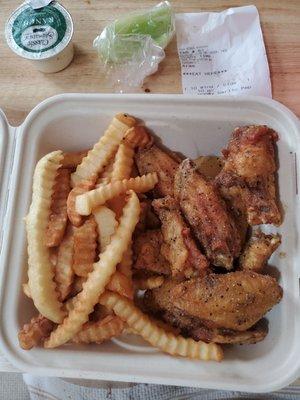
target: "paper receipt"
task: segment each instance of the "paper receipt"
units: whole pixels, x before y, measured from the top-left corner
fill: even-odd
[[[183,92],[187,94],[208,95],[229,95],[248,94],[272,97],[270,75],[258,12],[255,6],[244,6],[246,7],[231,8],[222,12],[185,13],[176,15],[176,25],[177,43],[181,66]]]

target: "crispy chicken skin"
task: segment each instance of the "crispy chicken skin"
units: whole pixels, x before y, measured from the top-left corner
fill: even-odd
[[[212,328],[205,326],[199,318],[190,315],[175,307],[170,311],[162,310],[155,301],[155,296],[153,296],[152,291],[148,290],[144,298],[143,307],[144,311],[153,315],[157,318],[163,319],[166,323],[171,324],[174,328],[179,329],[179,331],[182,335],[190,337],[197,341],[201,340],[207,342],[213,342],[221,344],[251,344],[256,343],[264,339],[268,332],[267,324],[260,321],[248,330],[242,331],[238,331],[230,329],[220,328]]]
[[[258,322],[256,325],[247,330],[241,332],[227,329],[219,328],[210,329],[203,326],[196,329],[190,331],[189,335],[195,340],[202,340],[206,342],[212,342],[222,344],[254,344],[258,342],[263,340],[266,336],[268,332],[268,327]]]
[[[170,267],[168,262],[165,258],[161,253],[161,246],[163,242],[162,232],[158,229],[159,230],[149,230],[145,232],[140,234],[134,238],[133,245],[134,263],[133,268],[137,270],[144,270],[160,274],[167,275],[171,274]]]
[[[164,198],[155,200],[152,202],[152,206],[162,222],[162,226],[161,228],[164,242],[161,249],[163,254],[170,264],[173,277],[179,278],[195,276],[201,271],[208,271],[209,264],[206,258],[197,247],[191,235],[190,231],[181,214],[178,204],[175,199],[168,196]]]
[[[202,246],[207,257],[215,266],[221,266],[231,270],[234,258],[239,256],[241,248],[241,238],[234,220],[228,211],[225,203],[220,196],[218,192],[214,187],[212,182],[207,180],[202,174],[198,173],[195,164],[190,160],[186,158],[180,165],[176,174],[174,186],[175,194],[179,202],[181,209],[195,236],[199,241]]]
[[[250,270],[260,272],[263,268],[274,251],[277,249],[281,242],[281,238],[279,234],[274,235],[274,234],[267,235],[260,231],[256,231],[247,243],[239,261],[239,268],[243,270]]]
[[[250,328],[263,317],[265,313],[281,300],[282,296],[282,290],[274,278],[270,276],[258,274],[254,272],[242,271],[238,271],[225,274],[211,274],[181,282],[168,279],[159,289],[155,289],[151,292],[152,302],[156,303],[156,308],[172,313],[170,314],[178,313],[199,319],[201,324],[209,328],[220,328],[229,329],[237,331],[244,331]]]
[[[275,177],[276,167],[274,149],[274,145],[278,138],[278,134],[266,126],[243,126],[235,129],[229,142],[227,149],[223,150],[224,160],[224,167],[214,181],[222,194],[222,196],[233,203],[242,203],[245,208],[249,225],[267,224],[281,225],[281,215],[276,200]]]
[[[179,164],[177,161],[164,151],[155,145],[154,144],[151,148],[143,149],[139,150],[135,156],[135,159],[139,172],[141,175],[152,172],[157,172],[159,180],[153,191],[154,197],[158,198],[166,196],[173,196],[174,192],[174,177]]]

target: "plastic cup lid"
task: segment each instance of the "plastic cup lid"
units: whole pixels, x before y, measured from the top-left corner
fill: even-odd
[[[50,2],[46,0],[29,0],[23,4],[11,14],[6,24],[5,31],[6,39],[9,46],[15,53],[25,58],[35,60],[47,59],[56,55],[62,51],[69,43],[73,34],[73,23],[70,15],[65,8],[55,1]],[[39,7],[44,4],[46,5]]]

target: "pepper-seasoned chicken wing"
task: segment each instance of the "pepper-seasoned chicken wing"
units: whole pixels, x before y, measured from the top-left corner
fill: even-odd
[[[260,272],[263,268],[268,260],[271,256],[273,252],[277,249],[281,242],[281,238],[279,234],[274,235],[274,234],[267,235],[260,231],[256,231],[250,239],[240,257],[239,268],[245,270],[250,270]]]
[[[185,277],[187,278],[198,275],[200,272],[209,271],[209,264],[206,258],[197,247],[196,243],[192,237],[189,229],[181,214],[177,201],[169,196],[164,198],[155,200],[152,203],[153,208],[158,215],[162,223],[161,229],[164,241],[161,250],[166,259],[169,261],[173,277]]]
[[[224,197],[236,207],[235,204],[242,204],[245,209],[249,225],[268,224],[281,225],[281,214],[277,204],[275,182],[275,173],[277,169],[275,161],[274,149],[274,145],[278,138],[278,134],[266,126],[244,126],[234,130],[227,149],[223,150],[224,160],[224,166],[222,170],[215,180],[215,183]]]
[[[140,149],[135,156],[135,160],[140,174],[142,175],[151,172],[156,172],[159,179],[157,184],[153,190],[153,193],[155,197],[173,196],[174,192],[174,177],[177,169],[179,165],[178,161],[167,153],[155,145],[152,146],[152,147],[144,149]]]
[[[231,269],[234,258],[239,256],[241,248],[241,238],[235,222],[232,216],[227,209],[226,205],[214,187],[212,182],[207,180],[204,176],[197,172],[196,166],[191,160],[187,159],[181,163],[176,175],[174,186],[175,190],[175,194],[178,200],[182,211],[186,219],[189,223],[194,234],[201,244],[208,259],[215,265]]]
[[[140,234],[134,238],[133,245],[134,263],[133,268],[137,270],[143,270],[161,274],[166,275],[170,275],[170,267],[168,262],[165,258],[161,253],[161,248],[163,241],[161,230],[157,230],[149,230],[145,232]]]
[[[170,324],[175,328],[180,330],[179,333],[192,338],[197,341],[201,340],[207,342],[212,342],[222,344],[252,344],[263,340],[266,336],[268,332],[268,327],[265,321],[260,321],[248,330],[242,331],[238,331],[230,329],[220,328],[212,328],[205,326],[199,318],[190,315],[175,307],[171,310],[173,311],[161,309],[155,302],[155,298],[150,290],[148,290],[143,301],[143,309],[158,318],[163,319],[166,323]]]
[[[250,328],[263,317],[265,313],[281,300],[282,296],[282,289],[273,277],[246,271],[238,271],[225,274],[209,274],[199,278],[195,278],[182,282],[171,280],[165,281],[161,287],[151,292],[152,302],[156,304],[156,308],[170,312],[172,314],[176,313],[198,319],[203,325],[209,328],[220,328],[229,329],[237,331],[244,331]]]

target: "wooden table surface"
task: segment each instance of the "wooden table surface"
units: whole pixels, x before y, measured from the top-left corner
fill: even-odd
[[[111,92],[113,88],[106,82],[95,52],[92,47],[92,41],[108,22],[127,12],[137,9],[142,9],[154,5],[156,1],[144,0],[137,1],[131,0],[72,0],[64,0],[63,4],[70,12],[74,21],[74,41],[76,48],[75,58],[71,65],[65,70],[55,74],[45,75],[35,70],[28,61],[16,56],[6,45],[4,33],[4,25],[11,12],[20,4],[22,0],[1,0],[0,24],[1,28],[0,41],[0,106],[8,117],[10,124],[19,125],[31,109],[42,100],[53,95],[65,92]],[[269,61],[273,91],[273,97],[287,106],[300,117],[300,0],[253,0],[249,3],[257,5],[259,12]],[[144,87],[154,93],[182,93],[181,85],[180,68],[177,52],[175,38],[166,51],[167,57],[161,64],[158,72],[149,78]],[[220,11],[227,8],[249,4],[248,0],[173,0],[172,3],[176,12]],[[16,371],[4,358],[0,356],[0,371]]]
[[[66,92],[111,92],[112,88],[106,81],[95,52],[92,47],[93,40],[108,22],[125,13],[138,8],[142,9],[154,5],[156,1],[144,0],[137,1],[131,0],[66,0],[62,1],[73,17],[75,30],[74,37],[76,52],[73,63],[65,70],[58,73],[45,75],[33,69],[29,61],[24,60],[13,53],[6,44],[4,34],[4,25],[11,12],[20,4],[21,0],[1,0],[0,24],[1,28],[0,45],[0,106],[6,114],[11,124],[16,125],[20,124],[31,109],[42,100],[56,94]],[[251,3],[256,5],[259,11],[270,66],[273,91],[273,97],[287,106],[300,116],[300,0],[253,0]],[[149,78],[144,87],[148,89],[153,93],[181,93],[181,86],[180,67],[177,54],[175,38],[167,50],[167,58],[161,63],[158,73]],[[249,4],[249,0],[173,0],[172,3],[176,12],[218,11],[231,7]]]

